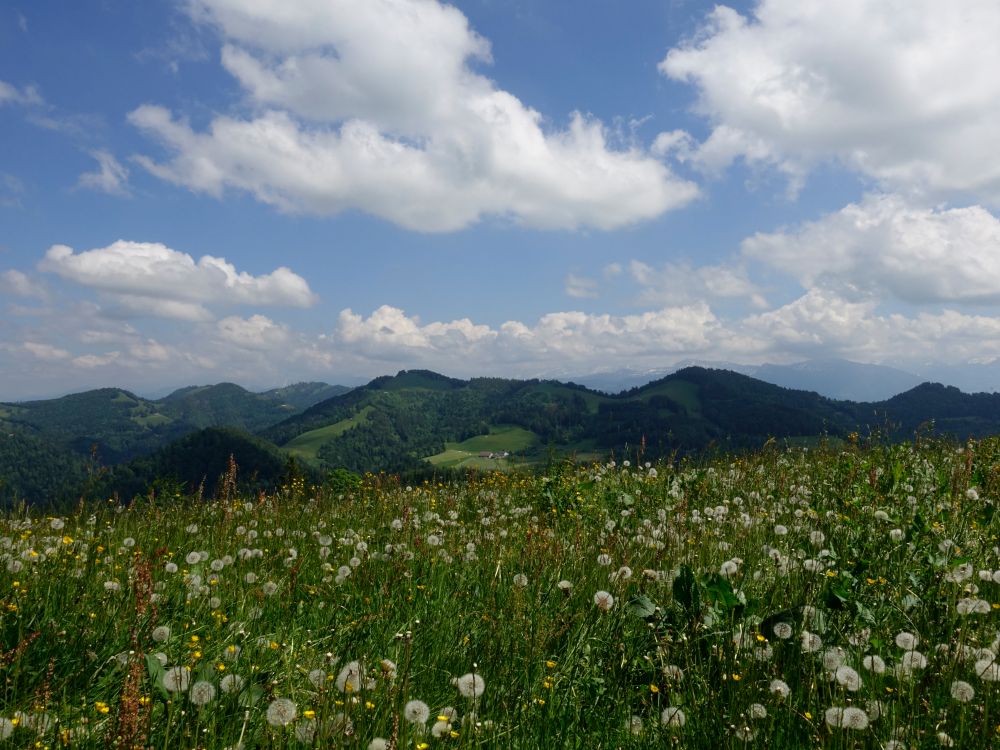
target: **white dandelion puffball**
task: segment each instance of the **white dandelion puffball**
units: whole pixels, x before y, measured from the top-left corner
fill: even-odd
[[[358,692],[363,688],[365,679],[364,670],[359,661],[350,661],[341,669],[336,679],[335,684],[337,688],[340,692]]]
[[[229,694],[239,692],[242,688],[244,684],[244,680],[241,676],[231,672],[222,678],[219,685],[221,692]]]
[[[793,629],[790,623],[781,621],[783,622],[777,622],[773,627],[773,633],[778,639],[785,640],[789,639],[793,634]]]
[[[602,590],[595,593],[593,599],[595,605],[602,611],[609,611],[614,605],[615,601],[613,596],[607,591]]]
[[[822,648],[822,638],[818,635],[804,630],[801,634],[801,647],[803,652],[815,652]]]
[[[154,642],[162,643],[168,640],[171,632],[168,626],[161,625],[156,627],[152,630],[151,636]]]
[[[468,698],[477,698],[483,694],[485,687],[485,681],[479,674],[473,673],[468,673],[460,677],[453,679],[452,682],[459,691],[462,696]]]
[[[863,658],[862,664],[865,669],[877,674],[883,674],[886,670],[886,665],[883,659],[876,655],[868,655]]]
[[[194,565],[200,562],[201,558],[200,553],[196,551],[188,552],[185,558],[185,562],[189,565]]]
[[[403,712],[404,718],[409,722],[415,724],[425,724],[429,718],[430,712],[428,705],[422,701],[414,699],[405,704]]]
[[[525,574],[519,573],[514,576],[513,581],[516,586],[523,588],[528,585],[528,579]]]
[[[836,681],[848,691],[855,692],[859,690],[862,684],[862,680],[858,672],[849,666],[843,665],[836,669],[835,674]]]
[[[199,706],[203,706],[213,701],[216,696],[216,689],[212,683],[202,680],[194,683],[191,687],[189,694],[189,698],[192,703]]]
[[[964,703],[971,701],[975,694],[974,688],[967,682],[960,680],[956,680],[951,684],[950,691],[952,698],[959,702]]]
[[[162,680],[164,688],[169,692],[183,692],[187,690],[190,683],[191,672],[189,668],[181,666],[175,666],[165,670]]]
[[[275,698],[269,705],[266,712],[266,721],[272,726],[284,726],[290,724],[297,717],[297,707],[294,702],[286,698]]]
[[[665,726],[679,727],[683,727],[686,721],[685,715],[680,707],[669,706],[661,712],[661,724]]]
[[[845,728],[849,729],[862,730],[868,727],[869,721],[866,711],[854,706],[843,707],[835,706],[826,710],[824,719],[828,726],[835,728]]]
[[[919,637],[912,633],[904,631],[899,633],[895,637],[895,642],[898,647],[907,651],[911,651],[915,649],[920,642]]]
[[[776,679],[770,682],[768,691],[780,698],[787,698],[790,693],[790,688],[788,684],[782,680]]]

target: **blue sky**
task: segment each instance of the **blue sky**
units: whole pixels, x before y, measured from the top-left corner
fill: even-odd
[[[567,376],[622,369],[657,369],[692,360],[752,364],[835,357],[920,369],[990,362],[1000,356],[1000,80],[1000,7],[990,0],[847,0],[837,3],[767,0],[720,5],[684,0],[502,2],[498,0],[196,0],[172,2],[16,0],[0,8],[0,401],[46,396],[110,384],[149,394],[185,384],[232,381],[259,388],[307,379],[351,383],[414,366],[456,375]]]

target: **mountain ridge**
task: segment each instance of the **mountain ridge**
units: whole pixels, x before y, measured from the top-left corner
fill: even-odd
[[[737,372],[692,366],[612,396],[576,383],[484,377],[461,380],[427,370],[403,370],[318,401],[292,414],[280,414],[281,396],[265,399],[269,416],[251,437],[229,436],[243,453],[267,464],[258,474],[274,478],[277,455],[294,460],[313,473],[337,470],[411,472],[541,466],[555,454],[595,461],[611,455],[634,455],[648,460],[711,449],[742,450],[759,447],[772,437],[808,444],[823,438],[839,440],[872,426],[893,440],[931,429],[960,439],[1000,433],[1000,394],[965,394],[956,388],[927,382],[882,401],[856,402],[828,398],[815,392],[784,388]],[[184,453],[164,451],[185,436],[202,430],[188,414],[203,398],[214,397],[214,411],[198,412],[221,421],[234,404],[255,405],[260,397],[232,383],[183,388],[154,403],[120,389],[99,389],[70,397],[65,403],[86,407],[48,422],[37,417],[59,409],[48,403],[0,404],[0,426],[11,430],[8,453],[23,460],[28,444],[51,443],[53,465],[65,465],[64,449],[82,464],[89,459],[120,466],[136,464],[117,473],[130,476],[129,491],[152,479],[148,471],[164,471]],[[225,451],[217,448],[226,438],[213,433],[204,437],[219,462]],[[17,482],[3,475],[5,443],[0,442],[0,480],[7,480],[8,495]],[[203,477],[225,469],[215,464],[201,472]],[[243,429],[238,425],[212,424],[206,428]],[[162,460],[143,459],[156,453],[167,456]],[[309,386],[313,399],[324,389]],[[256,441],[267,441],[267,452]]]

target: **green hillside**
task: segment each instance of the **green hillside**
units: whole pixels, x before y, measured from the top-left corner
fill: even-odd
[[[357,473],[384,471],[422,473],[436,470],[540,465],[562,455],[586,461],[612,455],[647,460],[714,450],[756,449],[772,438],[803,445],[825,438],[844,439],[852,432],[905,440],[918,431],[965,437],[1000,434],[1000,394],[964,394],[956,389],[927,383],[881,403],[835,401],[811,392],[790,390],[729,371],[691,367],[639,388],[613,396],[557,381],[480,378],[464,381],[421,370],[399,372],[346,392],[321,384],[302,384],[257,395],[232,384],[185,388],[155,403],[118,389],[103,389],[47,401],[0,405],[0,427],[17,438],[0,447],[0,488],[7,488],[5,497],[26,496],[43,500],[67,492],[59,488],[83,477],[83,465],[112,467],[117,487],[132,491],[161,471],[183,483],[213,481],[229,454],[223,444],[232,442],[268,482],[289,455],[320,474],[342,468]],[[224,426],[245,431],[202,434],[200,447],[214,458],[207,464],[181,439],[205,426]],[[300,405],[331,391],[338,393],[289,416]],[[258,431],[253,453],[246,440],[249,427]],[[71,477],[54,482],[50,476]]]
[[[371,411],[371,405],[361,409],[357,414],[352,417],[341,420],[333,424],[303,433],[302,433],[281,447],[286,451],[298,459],[312,463],[316,461],[318,452],[325,443],[342,434],[347,430],[361,423]]]
[[[174,490],[184,493],[196,492],[200,488],[206,496],[218,495],[232,456],[238,468],[237,483],[242,491],[252,491],[275,488],[288,469],[288,456],[268,442],[242,431],[226,428],[208,428],[190,434],[152,454],[114,467],[104,478],[98,491],[99,495],[117,495],[124,499],[147,494],[152,487],[162,493]]]

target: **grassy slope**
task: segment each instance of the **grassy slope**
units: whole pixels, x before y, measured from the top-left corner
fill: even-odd
[[[538,440],[536,434],[519,427],[510,425],[492,426],[490,434],[473,437],[461,442],[446,442],[446,450],[426,459],[430,464],[444,468],[497,468],[498,459],[483,458],[477,455],[480,451],[500,452],[504,451],[513,452],[525,450],[537,444]]]
[[[312,463],[316,463],[318,450],[328,441],[342,434],[365,419],[373,407],[365,406],[354,416],[323,427],[300,434],[281,447],[295,458]]]

